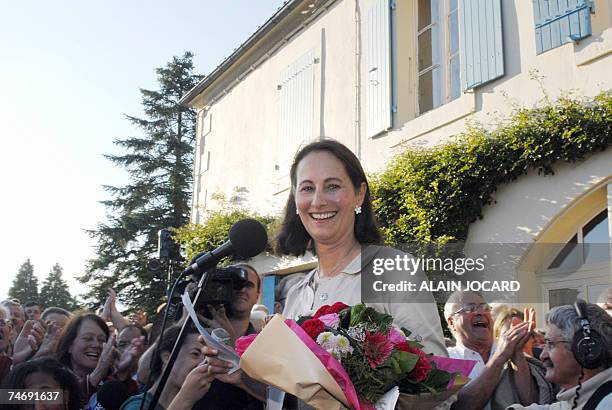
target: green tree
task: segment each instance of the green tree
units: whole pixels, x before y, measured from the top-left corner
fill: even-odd
[[[41,289],[39,303],[44,307],[60,307],[69,310],[73,310],[78,308],[78,305],[75,299],[70,294],[67,283],[62,279],[63,269],[59,264],[55,264],[44,281]]]
[[[249,218],[258,220],[265,226],[268,233],[269,240],[275,236],[275,232],[281,222],[272,216],[263,216],[251,211],[244,209],[228,209],[227,207],[220,211],[209,211],[207,217],[206,224],[188,224],[174,230],[174,240],[181,245],[184,251],[186,260],[189,260],[201,251],[214,249],[222,244],[227,240],[228,232],[233,224],[243,219]],[[229,262],[229,258],[222,260],[221,266],[225,262]],[[272,251],[271,247],[268,243],[267,250]]]
[[[115,145],[125,152],[119,155],[105,155],[108,159],[129,173],[129,184],[120,187],[104,186],[113,198],[102,202],[107,208],[107,222],[102,223],[88,233],[97,240],[96,250],[97,257],[89,262],[85,274],[78,279],[90,286],[90,290],[85,296],[92,308],[104,302],[107,288],[112,287],[116,289],[122,302],[130,308],[143,309],[151,313],[164,297],[167,286],[164,273],[148,271],[146,267],[149,260],[155,256],[158,239],[158,231],[163,228],[179,227],[187,223],[191,196],[192,160],[194,147],[196,112],[178,104],[179,99],[200,81],[202,76],[193,73],[192,53],[187,52],[181,57],[174,57],[165,67],[156,69],[159,90],[141,89],[144,117],[125,116],[142,133],[138,136],[114,141]]]
[[[8,293],[9,297],[18,299],[22,303],[29,301],[37,301],[39,296],[38,285],[38,279],[34,274],[34,268],[29,259],[27,259],[20,267],[16,276]]]

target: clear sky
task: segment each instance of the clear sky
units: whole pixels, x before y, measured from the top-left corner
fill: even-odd
[[[1,218],[0,249],[0,299],[4,299],[20,265],[30,257],[40,284],[56,262],[61,265],[72,292],[78,294],[85,288],[72,278],[82,273],[86,260],[93,256],[93,241],[83,232],[105,219],[105,209],[97,202],[109,198],[101,185],[122,185],[127,175],[102,157],[106,153],[118,153],[111,141],[135,135],[137,131],[124,118],[124,114],[141,115],[139,88],[157,89],[154,68],[163,66],[174,56],[189,50],[194,52],[196,73],[207,74],[245,40],[283,4],[283,0],[142,0],[93,2],[80,0],[36,1],[32,0],[0,1],[0,176],[1,180],[0,211]]]

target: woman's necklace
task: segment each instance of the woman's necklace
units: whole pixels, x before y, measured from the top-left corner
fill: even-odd
[[[352,252],[359,244],[359,242],[356,242],[341,259],[339,259],[336,263],[325,275],[321,275],[321,269],[320,264],[318,268],[319,273],[319,277],[326,276],[324,277],[329,277],[333,276],[340,271],[340,268],[346,267],[342,265],[346,260]]]
[[[329,273],[324,276],[328,277],[333,276],[340,267],[345,267],[342,264],[359,244],[358,242],[353,245],[343,257],[333,266]],[[318,272],[316,276],[317,276],[317,280],[314,281],[313,285],[313,289],[316,295],[318,286],[318,280],[322,277],[321,273],[320,264],[317,268]],[[321,302],[325,302],[329,297],[328,292],[320,292],[319,298]],[[313,299],[311,310],[314,306],[315,301]]]

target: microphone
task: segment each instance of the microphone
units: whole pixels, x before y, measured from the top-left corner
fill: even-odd
[[[209,252],[202,254],[196,256],[188,268],[183,272],[183,276],[200,274],[210,268],[216,265],[220,259],[230,255],[235,254],[245,258],[253,257],[262,252],[266,247],[268,239],[265,227],[259,221],[252,219],[243,219],[233,224],[228,233],[230,239],[217,248]]]
[[[110,380],[101,385],[97,393],[97,399],[99,404],[107,410],[119,410],[122,404],[128,399],[129,395],[127,387],[124,383],[117,380]]]

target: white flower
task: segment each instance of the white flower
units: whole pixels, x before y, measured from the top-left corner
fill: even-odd
[[[334,336],[333,333],[329,332],[321,332],[317,338],[316,343],[321,346],[325,349],[327,350],[331,340],[332,340]]]
[[[330,332],[322,332],[317,338],[316,343],[337,359],[339,359],[353,352],[353,348],[350,345],[349,340],[345,337],[341,335],[335,335]]]

